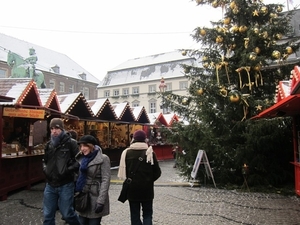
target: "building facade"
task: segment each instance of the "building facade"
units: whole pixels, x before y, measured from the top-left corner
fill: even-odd
[[[165,85],[165,91],[171,91],[175,94],[182,95],[187,95],[188,81],[185,77],[183,71],[182,64],[186,64],[191,65],[196,63],[194,58],[182,55],[180,51],[174,51],[145,57],[137,58],[129,60],[110,71],[107,74],[98,87],[98,98],[108,98],[112,104],[127,102],[129,103],[131,107],[144,106],[148,113],[153,113],[160,112],[167,113],[171,110],[163,107],[163,99],[158,97],[161,90],[159,88],[162,78],[163,78]]]

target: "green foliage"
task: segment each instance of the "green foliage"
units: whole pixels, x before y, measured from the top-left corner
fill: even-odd
[[[210,161],[216,182],[220,185],[242,185],[243,181],[242,166],[246,163],[249,167],[249,174],[247,174],[249,185],[279,185],[290,182],[293,177],[293,166],[289,163],[293,158],[291,118],[253,121],[252,117],[274,104],[276,86],[280,80],[289,79],[289,75],[294,65],[289,65],[287,47],[295,51],[300,47],[292,38],[284,42],[279,42],[283,35],[290,31],[290,13],[281,13],[282,5],[274,4],[264,5],[262,1],[239,0],[225,1],[221,4],[216,1],[216,5],[209,0],[200,0],[198,4],[212,4],[216,7],[225,5],[226,11],[224,19],[216,22],[212,22],[212,28],[200,27],[196,28],[192,36],[195,41],[201,43],[204,47],[198,50],[184,50],[194,57],[201,66],[193,65],[181,65],[190,84],[186,96],[178,95],[171,92],[164,93],[165,104],[184,119],[188,124],[174,123],[171,130],[166,129],[165,132],[169,142],[177,144],[188,153],[180,158],[180,170],[185,177],[189,178],[198,150],[205,150]],[[204,179],[200,172],[198,179]]]

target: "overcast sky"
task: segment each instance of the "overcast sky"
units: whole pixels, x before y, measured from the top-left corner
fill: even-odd
[[[197,6],[195,1],[187,0],[88,0],[53,0],[49,1],[43,0],[9,0],[1,2],[0,25],[0,32],[13,37],[45,47],[64,54],[68,56],[99,79],[103,79],[107,71],[130,59],[177,50],[184,48],[197,48],[197,43],[193,41],[190,35],[197,26],[209,26],[211,21],[217,21],[222,18],[222,9],[215,9],[209,6]],[[292,0],[265,0],[264,3],[285,3]]]

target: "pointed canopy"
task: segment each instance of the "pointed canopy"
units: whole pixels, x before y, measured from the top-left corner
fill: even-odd
[[[108,99],[97,99],[95,100],[88,100],[88,103],[92,110],[96,118],[102,120],[110,120],[114,121],[117,120],[117,116],[115,112],[114,111],[113,107],[109,101]]]
[[[0,80],[0,95],[8,97],[13,98],[12,102],[6,102],[6,105],[34,106],[38,106],[41,107],[42,105],[35,82],[31,79],[25,78],[3,78],[1,79]]]
[[[132,112],[128,103],[126,101],[125,103],[113,104],[113,107],[118,119],[119,120],[125,122],[134,122],[135,120],[134,116]]]
[[[71,93],[73,94],[62,95],[58,95],[57,97],[60,104],[61,110],[62,113],[67,114],[75,115],[79,117],[80,118],[89,118],[94,117],[94,115],[89,105],[84,97],[82,93]]]
[[[136,107],[132,107],[131,110],[132,111],[136,122],[139,123],[150,123],[150,121],[145,109],[143,106],[140,106]]]

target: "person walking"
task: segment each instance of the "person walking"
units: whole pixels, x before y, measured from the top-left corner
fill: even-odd
[[[102,217],[108,215],[110,211],[109,198],[109,190],[111,174],[110,165],[110,160],[108,156],[102,153],[102,149],[97,145],[97,140],[91,135],[82,136],[78,142],[80,146],[81,155],[80,153],[76,158],[80,164],[79,175],[77,180],[75,189],[76,193],[85,192],[89,191],[89,203],[88,208],[81,212],[78,212],[81,225],[97,225],[101,224]]]
[[[131,225],[152,225],[153,213],[154,186],[154,182],[161,176],[161,170],[155,154],[153,151],[152,146],[148,147],[146,143],[146,133],[142,130],[137,130],[134,134],[130,147],[124,150],[121,155],[120,163],[118,173],[119,178],[124,180],[129,177],[132,178],[128,191],[127,196],[129,202],[130,212]],[[137,163],[140,159],[140,162],[137,169]],[[141,221],[141,208],[143,212]],[[136,172],[132,174],[134,170]]]
[[[75,159],[76,154],[78,154],[79,150],[77,143],[64,129],[64,122],[59,118],[54,118],[50,121],[51,139],[45,146],[45,152],[43,160],[43,170],[45,174],[47,182],[44,190],[43,203],[43,214],[44,218],[43,225],[55,225],[55,215],[58,208],[66,222],[71,225],[80,225],[79,219],[73,207],[75,186],[74,181],[74,173],[79,169],[79,163]]]

